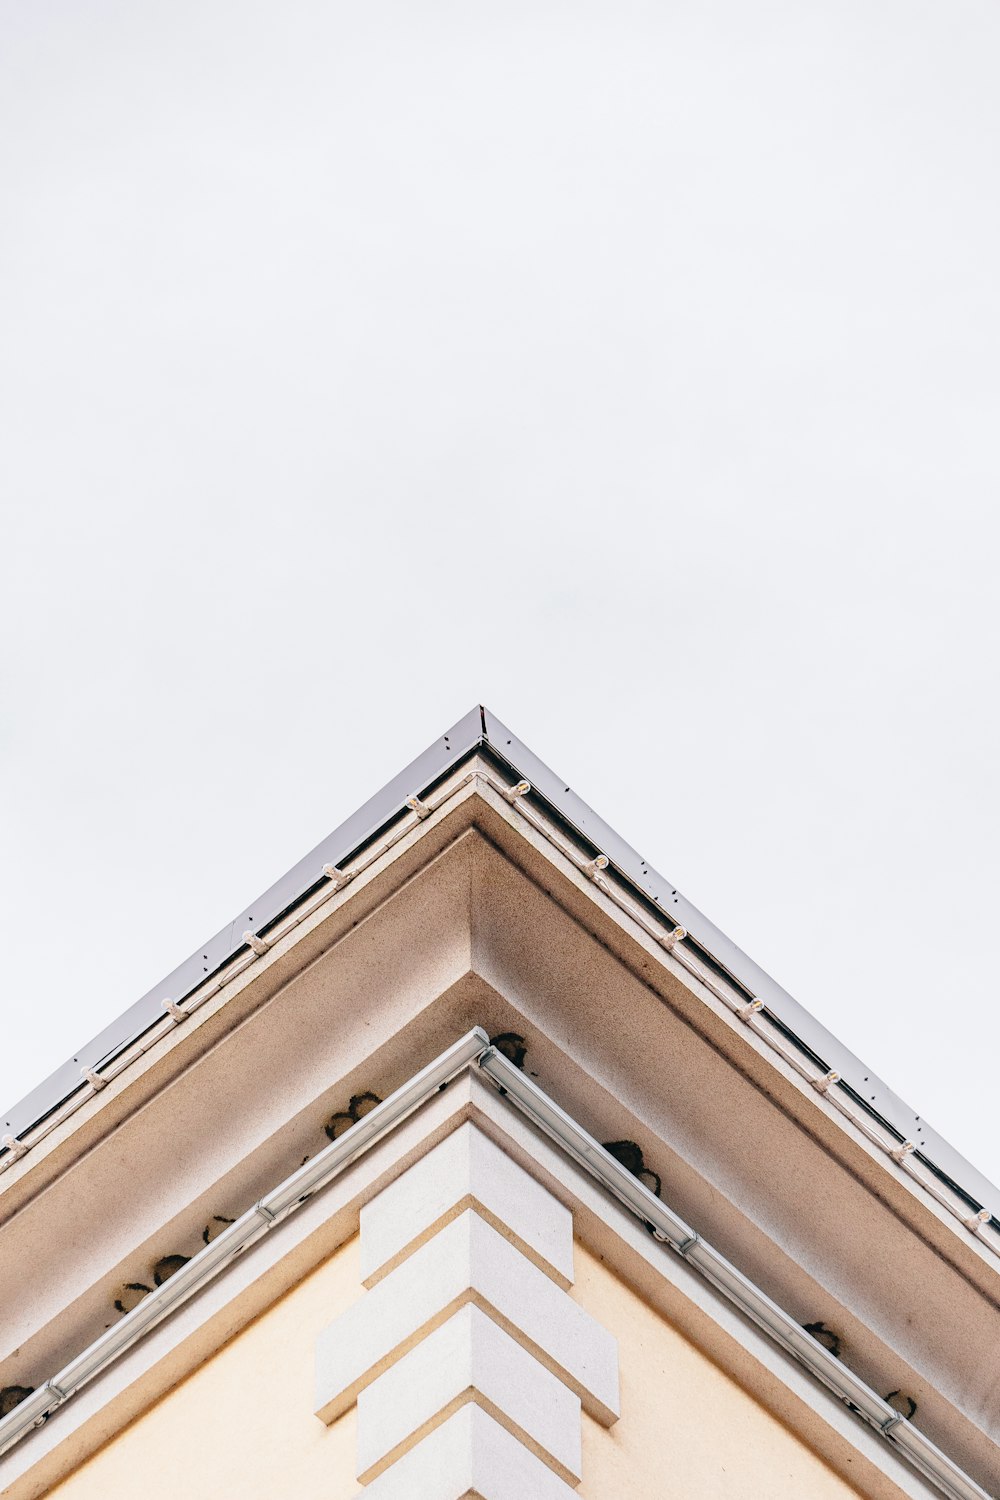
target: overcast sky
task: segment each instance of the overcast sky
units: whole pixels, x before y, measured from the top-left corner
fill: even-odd
[[[1000,350],[1000,11],[993,0],[790,0],[786,3],[493,0],[68,3],[0,3],[0,482],[2,486],[2,1104],[13,1103],[229,918],[481,698],[671,880],[993,1180],[997,1179],[997,610]]]

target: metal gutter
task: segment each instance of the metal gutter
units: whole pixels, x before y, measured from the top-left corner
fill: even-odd
[[[951,1500],[991,1500],[986,1491],[906,1418],[817,1341],[786,1312],[636,1178],[568,1114],[492,1045],[479,1059],[480,1067],[497,1089],[641,1221],[656,1238],[681,1257],[754,1324],[760,1328],[942,1491]]]
[[[800,1327],[798,1323],[670,1209],[529,1078],[489,1044],[487,1033],[477,1026],[252,1207],[47,1382],[24,1399],[0,1423],[0,1455],[10,1450],[174,1311],[229,1267],[247,1248],[288,1217],[467,1067],[478,1066],[496,1089],[604,1187],[624,1207],[639,1218],[666,1249],[679,1255],[758,1328],[762,1329],[951,1500],[990,1500],[990,1495],[917,1428]]]
[[[12,1136],[12,1145],[0,1150],[0,1172],[9,1158],[23,1154],[25,1137],[78,1091],[86,1098],[90,1088],[86,1075],[98,1073],[163,1018],[165,1000],[176,1004],[252,949],[243,936],[248,931],[259,937],[328,882],[322,867],[340,868],[408,813],[407,798],[425,796],[467,759],[478,752],[530,785],[530,800],[593,853],[607,858],[609,872],[621,879],[652,917],[685,930],[684,947],[709,971],[725,978],[776,1030],[830,1076],[830,1085],[896,1138],[901,1146],[987,1222],[1000,1201],[999,1190],[754,962],[630,846],[487,709],[478,705],[223,929],[0,1119],[0,1129]]]
[[[547,801],[570,829],[584,836],[596,852],[608,856],[610,866],[669,920],[687,930],[688,942],[743,991],[748,1001],[760,1000],[768,1016],[827,1071],[833,1071],[855,1092],[858,1103],[874,1118],[887,1122],[903,1141],[913,1142],[917,1153],[976,1207],[1000,1208],[1000,1191],[830,1032],[647,862],[487,710],[483,710],[487,743]]]
[[[475,1027],[450,1048],[249,1209],[114,1325],[0,1420],[0,1455],[6,1452],[168,1316],[230,1265],[242,1252],[288,1216],[483,1053],[490,1043],[486,1031]]]

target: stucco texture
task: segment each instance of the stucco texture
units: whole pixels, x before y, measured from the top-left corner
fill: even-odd
[[[284,1495],[343,1500],[361,1490],[354,1477],[356,1457],[356,1408],[328,1428],[314,1417],[315,1335],[362,1294],[359,1242],[356,1236],[227,1344],[218,1353],[49,1493],[63,1500],[107,1500],[111,1497],[141,1496],[143,1500],[215,1500],[238,1495],[241,1500],[271,1500]]]
[[[622,1417],[612,1428],[604,1428],[584,1413],[582,1500],[606,1500],[612,1496],[629,1496],[631,1500],[757,1500],[857,1500],[860,1492],[845,1483],[796,1437],[637,1296],[612,1272],[577,1242],[575,1296],[619,1341]]]
[[[273,1500],[277,1494],[340,1500],[363,1492],[356,1480],[356,1407],[327,1428],[313,1415],[315,1346],[317,1333],[362,1295],[359,1242],[355,1237],[50,1493],[59,1500],[108,1500],[109,1496],[141,1495],[143,1500],[214,1500],[237,1493],[244,1500]],[[582,1500],[628,1495],[631,1500],[794,1500],[857,1500],[858,1492],[839,1479],[824,1463],[637,1296],[611,1271],[577,1242],[575,1298],[619,1339],[622,1417],[608,1430],[584,1414]]]

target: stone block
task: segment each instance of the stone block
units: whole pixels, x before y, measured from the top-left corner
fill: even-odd
[[[358,1478],[366,1483],[399,1458],[414,1439],[470,1400],[481,1406],[567,1481],[578,1482],[581,1476],[581,1400],[485,1314],[471,1303],[458,1311],[358,1395]]]
[[[382,1474],[365,1490],[366,1500],[478,1500],[574,1500],[575,1491],[517,1439],[478,1406],[465,1405]]]
[[[573,1282],[573,1233],[571,1212],[478,1128],[467,1122],[425,1155],[361,1210],[362,1277],[369,1288],[459,1213],[472,1207],[565,1289]]]
[[[620,1415],[617,1346],[615,1338],[488,1223],[467,1209],[400,1265],[327,1328],[317,1338],[316,1414],[329,1423],[352,1405],[361,1391],[456,1311],[470,1302],[478,1306],[582,1398],[584,1409],[607,1426]]]

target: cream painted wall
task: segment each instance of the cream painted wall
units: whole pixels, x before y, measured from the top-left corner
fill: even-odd
[[[809,1500],[856,1500],[860,1492],[843,1482],[829,1467],[675,1329],[654,1312],[612,1272],[577,1242],[575,1298],[619,1340],[622,1418],[607,1430],[585,1414],[582,1500],[601,1500],[628,1495],[630,1500]]]
[[[272,1500],[279,1495],[338,1500],[363,1492],[355,1480],[355,1410],[327,1428],[312,1415],[316,1334],[362,1294],[358,1239],[352,1240],[49,1494],[59,1500],[97,1500],[140,1494],[143,1500],[216,1500],[239,1493],[241,1500]],[[575,1298],[620,1340],[623,1417],[609,1430],[585,1416],[582,1500],[628,1495],[633,1500],[813,1500],[857,1500],[857,1493],[638,1297],[614,1274],[577,1242]]]
[[[355,1479],[355,1410],[328,1428],[314,1417],[315,1334],[364,1292],[360,1279],[359,1240],[355,1237],[226,1345],[215,1356],[49,1493],[60,1500],[104,1500],[137,1497],[147,1500],[221,1500],[238,1495],[244,1500],[274,1500],[280,1496],[341,1500],[360,1491]]]

